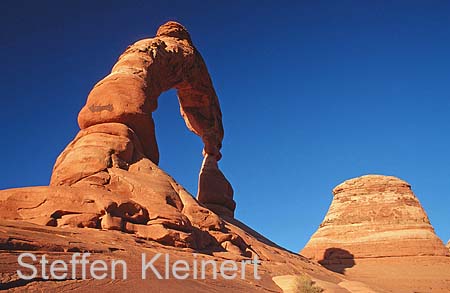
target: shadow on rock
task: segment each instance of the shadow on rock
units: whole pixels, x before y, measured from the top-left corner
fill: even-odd
[[[319,261],[320,264],[327,269],[337,273],[344,274],[346,269],[354,266],[355,264],[354,255],[348,251],[340,248],[328,248],[325,252],[322,260]]]

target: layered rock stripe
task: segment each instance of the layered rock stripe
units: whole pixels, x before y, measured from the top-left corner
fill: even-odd
[[[341,259],[390,257],[395,256],[443,256],[448,254],[441,240],[437,237],[426,213],[408,183],[396,177],[376,175],[368,175],[345,181],[333,190],[333,201],[322,223],[301,252],[301,254],[326,264]]]

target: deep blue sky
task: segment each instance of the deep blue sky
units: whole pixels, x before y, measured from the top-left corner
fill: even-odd
[[[221,168],[234,186],[238,218],[277,243],[294,251],[300,250],[321,222],[332,199],[331,189],[345,179],[371,173],[394,175],[409,181],[427,212],[439,236],[446,242],[450,237],[450,1],[124,1],[117,1],[2,1],[0,10],[1,98],[0,118],[2,162],[0,188],[48,184],[55,158],[78,132],[76,117],[93,85],[107,74],[123,50],[133,41],[153,36],[158,26],[168,20],[177,20],[186,26],[207,64],[222,106],[225,134]],[[200,139],[188,131],[180,116],[175,93],[171,91],[161,96],[159,109],[155,114],[162,167],[195,195],[202,148]]]

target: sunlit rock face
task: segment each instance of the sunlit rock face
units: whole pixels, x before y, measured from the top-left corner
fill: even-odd
[[[204,61],[192,42],[189,33],[180,23],[168,22],[159,28],[155,37],[138,41],[127,48],[114,66],[110,74],[97,83],[88,95],[86,103],[79,113],[78,120],[80,131],[59,156],[55,163],[49,187],[34,187],[0,191],[0,207],[5,211],[0,218],[21,220],[49,226],[86,227],[121,231],[159,242],[166,245],[204,250],[225,250],[244,255],[252,253],[245,241],[227,229],[221,216],[231,219],[234,213],[235,204],[231,185],[220,170],[217,163],[221,158],[221,150],[223,135],[222,116],[218,99]],[[188,128],[202,138],[204,161],[199,177],[198,201],[193,197],[170,176],[158,167],[159,155],[152,114],[157,108],[157,99],[162,92],[172,88],[177,89],[181,113]]]
[[[408,183],[396,177],[377,175],[368,175],[345,181],[333,189],[334,196],[330,207],[322,223],[301,252],[301,254],[319,261],[323,263],[332,262],[339,259],[370,258],[396,256],[447,255],[448,251],[444,246],[441,240],[437,237],[423,208]]]
[[[204,144],[203,152],[208,168],[202,168],[199,177],[198,200],[217,213],[233,217],[235,206],[233,195],[233,189],[219,168],[217,162],[222,157],[220,152],[224,132],[222,122],[222,115],[218,99],[204,61],[192,42],[189,33],[181,24],[171,21],[159,27],[155,38],[141,40],[128,47],[115,64],[110,74],[97,83],[89,94],[85,105],[78,114],[78,123],[82,130],[74,142],[70,144],[57,160],[54,168],[51,182],[53,186],[78,184],[100,177],[104,180],[107,176],[103,172],[113,165],[124,170],[143,158],[148,159],[157,165],[159,161],[159,152],[156,140],[154,122],[151,114],[157,109],[157,100],[161,93],[173,88],[177,90],[181,114],[189,130],[200,136]]]

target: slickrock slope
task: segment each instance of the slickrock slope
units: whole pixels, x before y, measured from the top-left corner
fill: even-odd
[[[172,292],[283,292],[271,278],[278,276],[287,275],[308,276],[322,284],[332,292],[350,292],[338,285],[343,280],[342,276],[328,272],[318,265],[298,255],[285,251],[244,225],[232,218],[225,225],[234,235],[238,235],[249,244],[261,260],[258,270],[260,280],[254,278],[253,267],[247,267],[245,279],[225,280],[219,276],[214,280],[212,266],[207,266],[206,279],[195,279],[191,276],[185,280],[177,280],[172,276],[168,279],[159,280],[149,269],[145,279],[141,278],[141,254],[145,253],[148,257],[147,261],[158,253],[169,255],[171,264],[178,260],[184,260],[193,266],[194,254],[197,262],[215,260],[219,265],[226,260],[233,260],[238,262],[248,258],[224,250],[211,253],[200,253],[196,250],[188,248],[179,248],[162,244],[139,236],[118,231],[102,231],[95,229],[65,228],[42,226],[21,221],[10,221],[0,220],[0,290],[8,289],[12,292],[99,292]],[[127,278],[123,281],[122,270],[118,271],[116,280],[111,280],[109,271],[107,279],[95,280],[88,274],[86,279],[82,278],[80,264],[77,268],[76,278],[58,281],[39,278],[28,280],[20,279],[16,273],[17,268],[28,274],[29,270],[19,267],[17,257],[24,252],[31,252],[40,258],[44,253],[49,261],[62,260],[68,264],[74,252],[88,252],[92,254],[89,259],[91,263],[95,260],[103,260],[109,264],[111,260],[125,260],[127,267]],[[156,269],[164,276],[165,268],[164,255],[154,263]],[[30,258],[25,261],[30,264]]]
[[[333,190],[334,197],[328,212],[319,228],[300,254],[325,263],[334,259],[345,259],[379,257],[408,256],[443,256],[449,254],[442,242],[436,235],[424,210],[407,182],[391,176],[369,175],[345,181]]]

